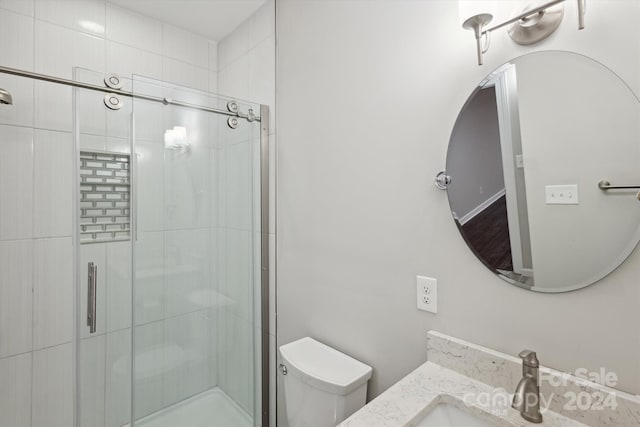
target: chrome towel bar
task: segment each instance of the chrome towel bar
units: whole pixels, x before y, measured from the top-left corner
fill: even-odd
[[[602,191],[619,189],[621,190],[640,189],[640,185],[612,185],[609,181],[605,180],[602,180],[598,182],[598,186]],[[640,192],[639,192],[637,194],[636,192],[636,197],[640,202]]]
[[[640,185],[612,185],[609,181],[605,180],[602,180],[598,182],[598,187],[603,190],[618,189],[640,189]]]

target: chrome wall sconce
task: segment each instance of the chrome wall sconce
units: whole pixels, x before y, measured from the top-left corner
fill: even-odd
[[[467,19],[463,24],[464,29],[474,30],[477,50],[478,65],[483,65],[483,54],[487,52],[490,42],[490,33],[509,24],[508,34],[517,44],[530,44],[535,43],[545,38],[555,31],[563,18],[564,10],[563,0],[553,0],[544,4],[526,11],[517,16],[492,27],[484,29],[494,17],[490,14],[478,14]],[[577,0],[578,6],[578,30],[584,29],[585,0]]]

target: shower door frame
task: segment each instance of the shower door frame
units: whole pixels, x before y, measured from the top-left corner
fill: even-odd
[[[266,427],[270,426],[270,370],[271,360],[269,347],[270,335],[270,295],[269,262],[270,258],[269,243],[269,133],[270,110],[268,105],[260,104],[260,118],[255,120],[260,122],[260,222],[261,271],[260,280],[261,297],[260,309],[260,330],[254,332],[260,334],[261,342],[261,426]],[[79,288],[82,284],[79,265],[79,217],[80,201],[79,180],[77,174],[79,170],[80,142],[80,134],[76,117],[76,100],[77,89],[84,89],[159,102],[165,105],[172,105],[240,118],[248,120],[248,116],[238,112],[232,112],[194,104],[184,103],[166,98],[154,97],[116,89],[81,82],[9,67],[0,66],[0,73],[74,87],[72,112],[73,116],[73,126],[74,154],[73,163],[74,175],[72,180],[73,190],[72,206],[74,258],[74,280],[75,298],[79,300]],[[80,337],[79,328],[79,301],[74,302],[74,326],[73,343],[74,347],[73,374],[73,426],[79,427],[80,417],[79,397],[80,393],[79,358]],[[134,239],[137,232],[136,209],[133,205],[131,211],[132,220],[131,239]],[[137,173],[134,164],[130,164],[133,177]],[[254,413],[254,423],[258,415]],[[132,411],[131,416],[133,420],[135,415]],[[135,399],[132,390],[131,399]]]
[[[270,154],[269,149],[269,135],[270,111],[268,105],[260,104],[260,205],[261,227],[260,232],[261,260],[260,264],[261,272],[260,280],[261,294],[261,330],[259,331],[261,338],[261,407],[262,427],[270,426],[270,322],[270,272],[269,225],[270,221],[269,214],[270,210],[269,183],[270,172],[269,167]]]

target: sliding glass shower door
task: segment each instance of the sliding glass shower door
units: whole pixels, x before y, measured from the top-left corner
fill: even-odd
[[[227,123],[229,117],[185,106],[165,105],[142,99],[133,99],[133,124],[137,198],[134,207],[137,219],[134,241],[134,317],[136,324],[133,368],[135,375],[134,411],[140,425],[215,425],[252,426],[255,412],[256,357],[260,349],[255,343],[255,303],[260,297],[254,276],[254,264],[259,261],[259,241],[255,241],[259,207],[254,198],[254,179],[259,177],[254,165],[255,147],[259,146],[259,123],[233,118]],[[134,92],[150,94],[182,103],[227,111],[227,99],[143,78],[135,77],[133,85]],[[234,104],[241,111],[259,113],[259,106],[239,102]],[[205,420],[220,420],[216,423],[207,424]]]
[[[76,87],[74,91],[75,171],[74,176],[76,200],[74,208],[74,229],[76,301],[75,317],[76,339],[76,375],[75,426],[122,426],[130,423],[131,389],[132,246],[131,235],[132,202],[131,157],[131,118],[132,102],[120,96],[120,109],[106,108],[104,93]],[[104,87],[105,74],[82,69],[75,69],[74,80]],[[131,89],[131,80],[120,79],[126,89]]]
[[[80,426],[256,426],[261,424],[261,293],[260,106],[137,76],[131,80],[119,78],[119,85],[140,97],[107,96],[77,88],[76,99],[79,198],[78,257],[78,417]],[[78,70],[84,82],[105,78],[86,71]]]

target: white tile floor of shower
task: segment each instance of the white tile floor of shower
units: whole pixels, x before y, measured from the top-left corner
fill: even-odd
[[[135,424],[136,427],[252,427],[252,418],[219,388],[215,388],[199,394],[138,420]]]

